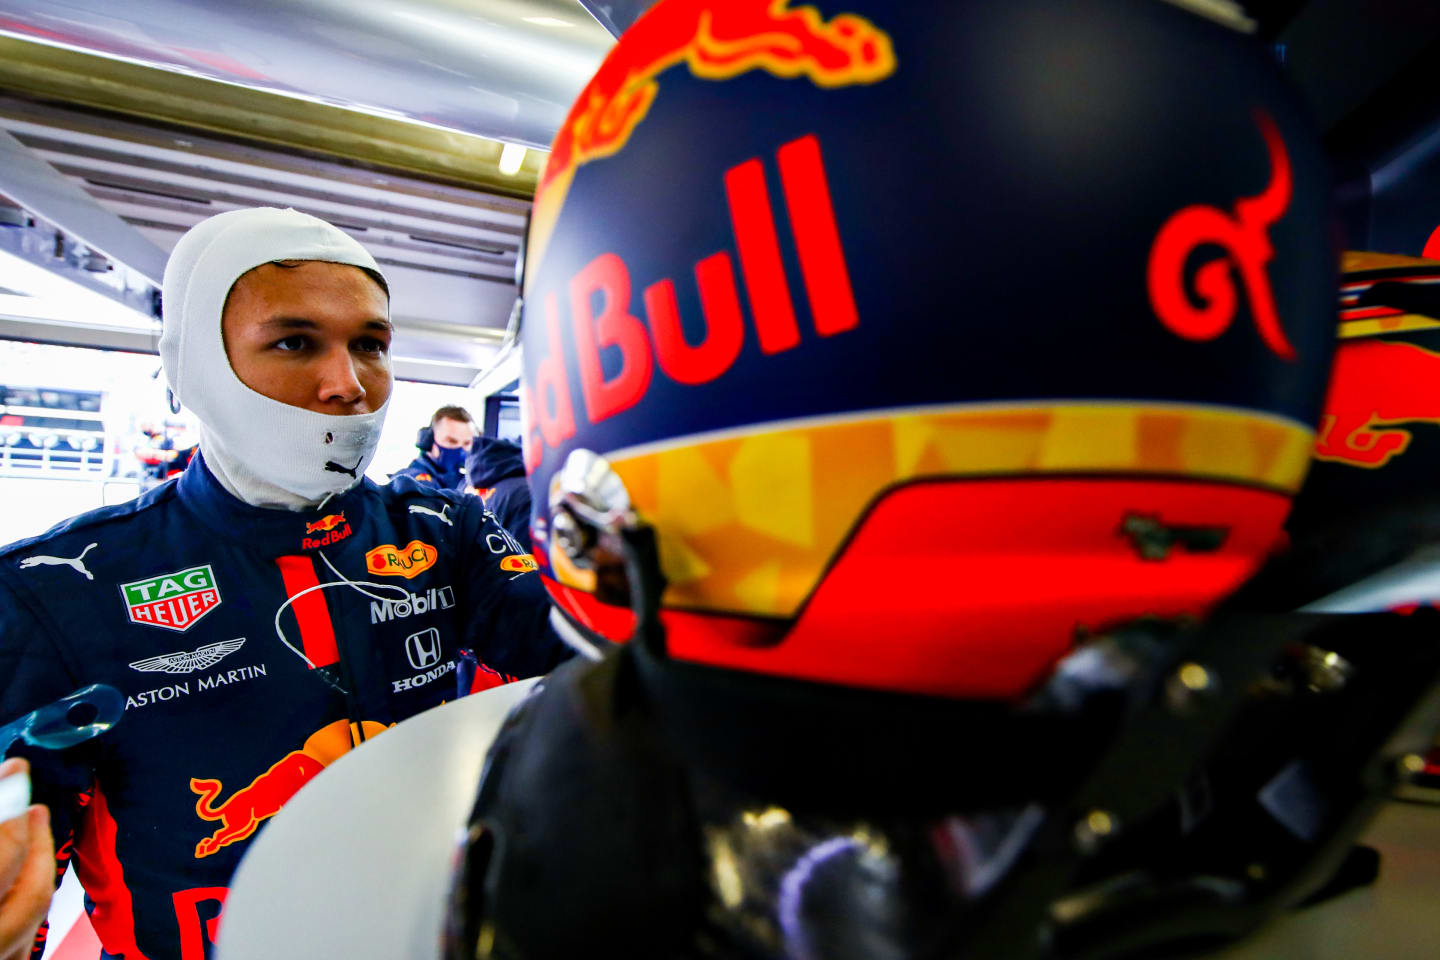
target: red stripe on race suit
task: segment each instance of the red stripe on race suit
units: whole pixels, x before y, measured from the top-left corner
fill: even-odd
[[[305,654],[315,667],[323,667],[339,662],[338,649],[331,618],[322,591],[313,590],[291,603],[298,624]],[[276,559],[289,597],[294,598],[308,589],[318,586],[319,582],[312,559],[305,556],[281,556]]]
[[[95,904],[89,919],[107,953],[124,956],[128,960],[147,960],[135,942],[135,925],[132,895],[124,882],[123,869],[116,852],[117,826],[109,811],[105,795],[97,784],[92,798],[83,812],[73,856],[74,869],[86,893]]]

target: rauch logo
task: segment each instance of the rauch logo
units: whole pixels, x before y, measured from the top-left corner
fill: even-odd
[[[408,579],[413,578],[433,566],[438,558],[438,550],[433,546],[418,540],[412,540],[402,548],[391,544],[385,544],[370,550],[366,554],[366,564],[369,571],[375,574],[387,576],[402,576]]]
[[[120,585],[130,620],[135,623],[184,632],[221,603],[221,597],[211,567],[209,564]]]

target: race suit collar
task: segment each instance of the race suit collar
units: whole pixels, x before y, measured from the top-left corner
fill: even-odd
[[[447,489],[457,486],[464,474],[462,468],[448,471],[429,453],[425,451],[418,459],[432,475],[437,484]]]
[[[374,491],[375,484],[367,478],[344,494],[332,498],[322,506],[301,511],[253,506],[238,499],[219,483],[204,462],[203,453],[198,452],[179,479],[177,489],[181,502],[212,534],[241,542],[255,549],[279,555],[305,554],[323,547],[339,544],[361,525],[367,498],[360,491]]]

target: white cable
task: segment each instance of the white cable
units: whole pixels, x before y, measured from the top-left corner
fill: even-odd
[[[341,580],[317,584],[306,588],[293,595],[277,609],[274,620],[274,626],[277,636],[285,646],[304,661],[312,670],[318,669],[315,663],[300,650],[296,649],[286,638],[280,623],[283,612],[297,600],[315,591],[337,586],[348,586],[367,597],[384,602],[390,602],[389,598],[378,596],[361,589],[361,585],[382,589],[393,589],[399,591],[402,599],[408,599],[410,595],[406,589],[394,584],[381,584],[365,581],[353,582],[344,577],[321,552],[320,557]]]

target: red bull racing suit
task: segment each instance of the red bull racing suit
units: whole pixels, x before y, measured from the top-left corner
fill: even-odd
[[[457,663],[477,659],[473,689],[546,672],[566,655],[547,623],[549,606],[530,557],[476,498],[401,478],[384,487],[368,482],[309,513],[250,507],[224,491],[198,458],[183,475],[129,503],[83,514],[36,538],[0,548],[0,723],[91,683],[111,683],[127,696],[124,720],[103,737],[59,755],[32,751],[37,798],[51,806],[61,868],[72,863],[87,893],[87,908],[107,957],[203,960],[218,933],[228,881],[253,836],[290,796],[356,741],[457,696]]]

